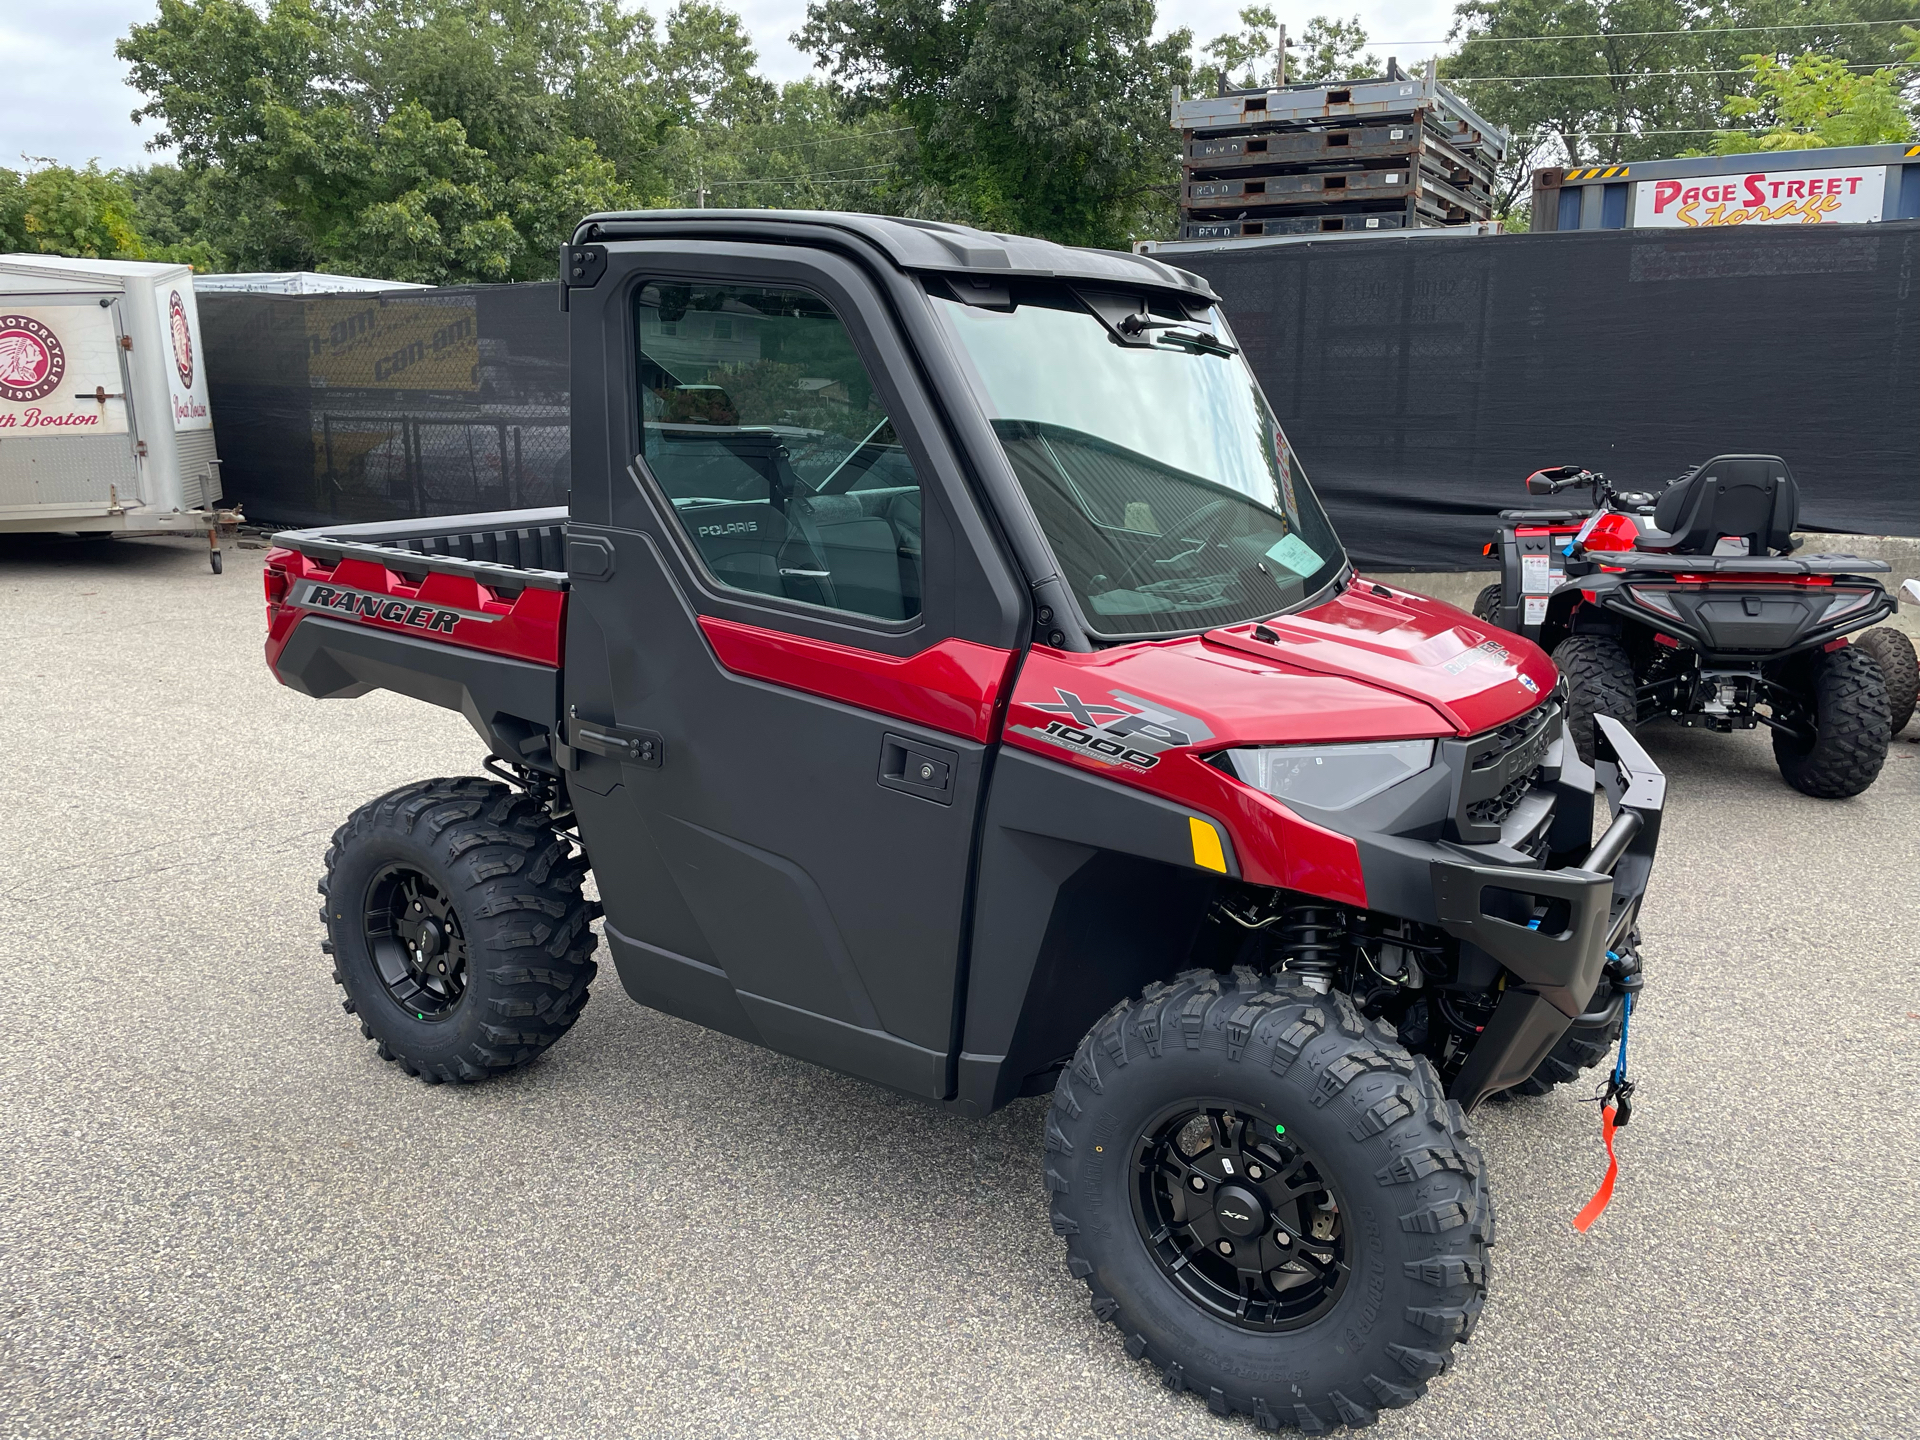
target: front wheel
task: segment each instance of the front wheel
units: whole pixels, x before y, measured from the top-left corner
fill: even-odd
[[[1773,747],[1781,774],[1790,786],[1816,798],[1839,799],[1859,795],[1873,783],[1885,762],[1892,734],[1887,688],[1877,661],[1863,649],[1847,645],[1799,659],[1792,684],[1798,702],[1784,718],[1794,731],[1774,730]]]
[[[1094,1314],[1121,1329],[1128,1354],[1159,1369],[1169,1387],[1197,1392],[1217,1414],[1245,1413],[1261,1429],[1297,1428],[1308,1433],[1373,1423],[1379,1410],[1413,1403],[1476,1326],[1484,1304],[1494,1221],[1480,1154],[1431,1065],[1399,1046],[1388,1028],[1363,1022],[1346,996],[1289,986],[1240,966],[1230,977],[1194,970],[1115,1008],[1090,1031],[1056,1086],[1045,1142],[1053,1228],[1066,1239],[1069,1270],[1089,1286]]]
[[[1501,625],[1501,612],[1503,605],[1503,585],[1497,582],[1480,589],[1473,603],[1472,613],[1476,618],[1497,627]]]
[[[587,1001],[597,937],[591,928],[592,905],[580,895],[586,865],[530,796],[493,781],[470,777],[432,780],[404,787],[360,807],[334,835],[320,887],[334,979],[346,991],[345,1010],[358,1015],[363,1036],[376,1043],[381,1058],[430,1083],[477,1081],[533,1060],[570,1028]]]
[[[1577,634],[1560,641],[1551,655],[1568,682],[1567,719],[1580,760],[1590,765],[1594,762],[1594,715],[1606,715],[1621,722],[1631,733],[1637,722],[1637,682],[1629,655],[1620,641],[1612,636]]]

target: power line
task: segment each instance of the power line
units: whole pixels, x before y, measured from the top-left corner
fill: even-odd
[[[1636,80],[1662,77],[1749,75],[1756,73],[1752,66],[1733,69],[1686,69],[1558,74],[1521,76],[1444,77],[1448,82],[1457,84],[1499,82],[1516,83],[1549,80],[1624,79]],[[1869,70],[1909,68],[1919,62],[1896,62],[1888,65],[1850,64],[1841,67],[1850,70]]]
[[[1676,30],[1528,36],[1470,36],[1461,41],[1461,45],[1482,44],[1667,37],[1681,35],[1759,33],[1794,30],[1831,30],[1888,25],[1920,24],[1920,16],[1902,19],[1741,27],[1694,27]],[[1451,38],[1434,40],[1368,40],[1367,45],[1420,47],[1452,44]]]

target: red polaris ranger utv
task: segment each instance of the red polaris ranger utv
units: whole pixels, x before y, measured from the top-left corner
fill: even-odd
[[[319,698],[387,689],[462,711],[483,738],[493,776],[427,780],[367,803],[340,828],[326,857],[322,915],[344,1003],[385,1058],[427,1081],[474,1081],[533,1060],[576,1020],[595,972],[591,866],[620,983],[640,1003],[972,1115],[1051,1093],[1042,1172],[1069,1267],[1138,1357],[1221,1412],[1317,1432],[1414,1401],[1481,1316],[1494,1211],[1465,1114],[1496,1091],[1540,1091],[1606,1056],[1640,983],[1634,930],[1660,823],[1664,780],[1622,727],[1603,719],[1593,767],[1574,753],[1553,666],[1532,643],[1353,571],[1204,280],[1154,261],[921,222],[834,214],[702,211],[593,216],[562,254],[562,303],[571,313],[573,487],[569,508],[284,533],[268,563],[269,662],[283,683]],[[1595,844],[1596,776],[1615,814]]]

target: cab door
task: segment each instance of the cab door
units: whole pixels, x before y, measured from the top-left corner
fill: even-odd
[[[914,1094],[950,1095],[975,825],[1024,619],[1021,590],[978,514],[871,273],[845,258],[776,246],[634,242],[609,246],[606,276],[570,294],[575,412],[566,683],[571,791],[603,899],[612,954],[628,992],[643,1003]]]

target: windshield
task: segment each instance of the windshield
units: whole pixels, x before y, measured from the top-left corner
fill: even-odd
[[[1345,553],[1217,309],[1140,308],[1139,297],[1076,294],[1065,285],[1015,285],[1008,306],[992,309],[933,296],[971,367],[976,391],[1089,624],[1100,633],[1130,635],[1208,628],[1294,609],[1344,572]]]

